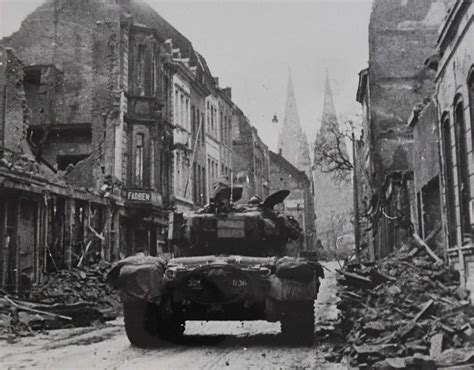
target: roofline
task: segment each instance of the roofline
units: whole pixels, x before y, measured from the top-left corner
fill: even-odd
[[[156,40],[162,44],[164,44],[164,40],[162,36],[160,36],[156,28],[137,23],[135,23],[133,19],[131,23],[130,21],[130,29],[132,32],[135,31],[140,31],[146,33],[152,34],[155,38]],[[126,21],[122,21],[122,23],[126,23]]]
[[[310,181],[308,177],[304,171],[298,169],[285,158],[281,155],[274,152],[270,150],[268,150],[270,161],[277,159],[286,166],[290,168],[295,175],[299,176],[300,179],[310,185]]]
[[[189,69],[187,66],[185,66],[182,62],[175,60],[173,60],[167,63],[171,66],[175,68],[175,73],[178,71],[182,73],[186,79],[190,82],[193,88],[194,88],[204,95],[204,97],[211,95],[211,91],[203,84],[198,81],[196,81],[196,77],[194,75]]]
[[[441,51],[445,50],[445,45],[448,38],[457,24],[457,22],[463,13],[469,6],[472,2],[461,0],[456,0],[456,1],[450,10],[445,20],[440,29],[437,41],[437,44]]]
[[[224,93],[222,88],[217,87],[216,89],[218,93],[218,95],[224,99],[227,103],[233,107],[237,105]]]

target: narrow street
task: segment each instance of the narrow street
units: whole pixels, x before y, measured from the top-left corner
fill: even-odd
[[[0,353],[0,361],[3,369],[20,368],[40,368],[44,369],[57,368],[140,369],[144,368],[175,369],[203,368],[210,369],[227,367],[234,368],[303,368],[332,369],[345,368],[341,365],[327,362],[324,358],[328,348],[316,338],[315,344],[310,347],[289,346],[281,343],[279,323],[255,322],[188,322],[185,334],[187,343],[183,345],[175,345],[164,343],[162,348],[146,349],[135,348],[130,345],[124,331],[122,318],[99,328],[92,328],[60,330],[21,339],[13,344],[3,344]],[[324,323],[337,317],[336,300],[336,274],[337,262],[327,262],[326,277],[322,283],[316,306],[317,322]]]

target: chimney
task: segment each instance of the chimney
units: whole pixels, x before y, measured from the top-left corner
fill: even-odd
[[[227,87],[221,90],[225,96],[229,98],[231,101],[232,97],[232,89],[231,87]]]
[[[219,78],[217,77],[213,77],[215,86],[218,87],[219,85]]]

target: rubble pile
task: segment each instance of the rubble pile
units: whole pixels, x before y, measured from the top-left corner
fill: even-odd
[[[460,276],[458,272],[447,267],[437,258],[427,246],[414,244],[405,247],[376,264],[348,264],[338,271],[341,275],[337,282],[341,285],[338,295],[341,300],[338,306],[341,312],[341,327],[345,337],[345,345],[340,348],[340,353],[348,356],[349,363],[355,366],[377,368],[408,368],[452,366],[474,362],[474,330],[474,308],[470,305],[468,292],[459,287]]]
[[[102,261],[92,267],[75,268],[68,270],[62,270],[46,275],[42,283],[34,286],[20,298],[11,296],[4,292],[0,293],[0,339],[10,339],[17,336],[33,335],[35,330],[56,329],[67,327],[79,327],[91,325],[95,323],[115,319],[122,309],[119,294],[106,281],[107,272],[112,268],[109,263]]]
[[[93,303],[99,310],[106,310],[120,305],[119,298],[117,292],[106,283],[107,272],[111,269],[111,264],[102,260],[100,262],[90,267],[74,268],[70,270],[63,270],[47,275],[41,285],[36,286],[31,289],[28,295],[28,299],[37,302],[49,304],[55,304],[59,303],[68,305],[82,302]]]

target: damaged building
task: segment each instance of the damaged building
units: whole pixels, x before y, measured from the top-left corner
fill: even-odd
[[[197,209],[209,202],[217,182],[235,183],[241,171],[234,171],[234,154],[238,156],[249,148],[238,147],[239,137],[233,129],[235,116],[242,113],[232,100],[231,88],[220,88],[218,78],[213,76],[204,57],[194,50],[192,43],[142,0],[48,0],[41,5],[23,21],[18,31],[0,41],[1,53],[0,83],[4,94],[1,100],[0,151],[0,288],[20,292],[33,282],[40,282],[44,273],[104,260],[113,261],[138,252],[153,255],[172,253],[171,215]],[[270,156],[255,129],[248,123],[244,131],[252,137],[251,145],[254,155],[245,168],[253,168],[251,192],[264,197],[270,192]]]
[[[357,97],[363,108],[363,136],[357,162],[361,169],[358,173],[359,183],[365,184],[358,195],[361,205],[359,223],[369,219],[369,226],[362,232],[368,247],[368,256],[373,259],[381,258],[402,245],[407,236],[415,232],[438,254],[460,271],[462,285],[473,291],[474,281],[472,252],[473,188],[472,136],[474,89],[472,44],[474,44],[473,3],[459,0],[447,1],[423,1],[414,9],[411,2],[381,1],[374,2],[370,30],[370,67],[360,73]]]
[[[25,66],[16,56],[12,49],[0,47],[0,87],[4,93],[0,108],[0,199],[0,285],[2,289],[18,292],[28,288],[34,282],[40,281],[43,273],[69,267],[84,260],[87,249],[89,259],[110,258],[117,252],[114,247],[113,227],[110,221],[113,207],[110,201],[97,192],[92,192],[82,188],[71,188],[68,184],[67,171],[57,170],[41,156],[39,145],[34,140],[34,109],[30,108],[31,100],[29,89],[31,82],[31,69]]]
[[[362,194],[357,195],[360,201],[359,218],[358,223],[367,225],[361,229],[361,240],[365,247],[364,253],[372,258],[377,259],[384,257],[403,244],[412,231],[412,225],[417,223],[417,207],[414,182],[414,159],[413,129],[407,123],[416,104],[423,103],[434,91],[433,73],[424,63],[425,59],[435,53],[437,34],[449,4],[448,0],[399,1],[377,0],[373,3],[369,29],[369,68],[360,72],[357,99],[363,107],[363,131],[361,141],[363,152],[358,157],[358,183],[366,185],[361,187]],[[432,189],[426,189],[425,195],[434,193]],[[429,184],[419,183],[420,189],[426,185],[433,186]],[[436,176],[430,172],[429,176]]]
[[[263,200],[270,194],[270,160],[268,147],[263,142],[259,136],[257,131],[250,123],[248,119],[240,109],[235,109],[232,119],[233,155],[232,154],[233,163],[232,167],[234,172],[235,183],[241,185],[243,189],[242,198],[243,202],[248,202],[252,196],[257,195]]]

